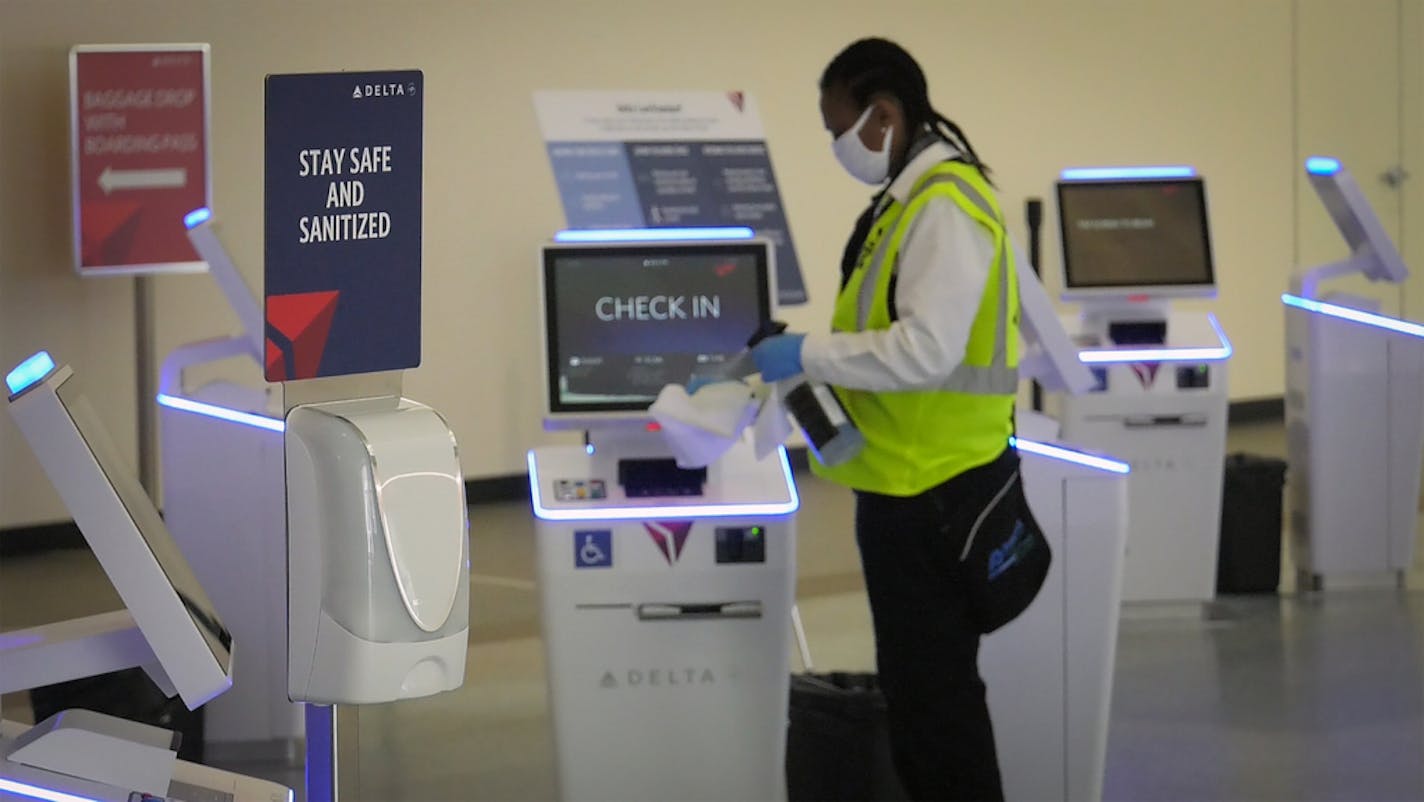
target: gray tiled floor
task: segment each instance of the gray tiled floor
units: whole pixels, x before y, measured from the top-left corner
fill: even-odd
[[[1421,669],[1421,645],[1424,641],[1424,595],[1383,591],[1340,591],[1306,598],[1234,598],[1218,603],[1209,622],[1177,623],[1126,621],[1121,628],[1105,798],[1113,800],[1280,799],[1325,800],[1400,800],[1424,798],[1424,703],[1424,673]]]
[[[1424,553],[1422,549],[1405,592],[1389,588],[1296,595],[1287,553],[1281,596],[1223,598],[1203,617],[1125,615],[1120,634],[1105,795],[1109,800],[1424,800]],[[473,558],[471,650],[465,687],[438,698],[362,709],[362,782],[369,799],[540,800],[553,797],[552,757],[533,571],[532,524],[525,504],[496,504],[472,508]],[[873,661],[868,617],[850,527],[849,495],[808,477],[802,480],[799,601],[818,669],[871,669]],[[71,552],[0,563],[0,630],[111,608],[117,601],[87,554]],[[1232,428],[1229,450],[1280,455],[1282,435],[1279,424]],[[299,784],[301,772],[249,765],[246,770]],[[5,698],[7,718],[26,714],[14,696]]]

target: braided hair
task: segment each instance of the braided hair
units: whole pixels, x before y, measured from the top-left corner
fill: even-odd
[[[921,68],[911,55],[899,45],[883,38],[866,38],[854,42],[839,53],[825,69],[819,83],[820,91],[843,90],[862,108],[868,106],[874,96],[883,93],[895,97],[902,105],[908,126],[913,131],[928,129],[937,134],[959,150],[967,161],[978,169],[987,179],[991,171],[979,156],[960,127],[933,108],[929,101],[926,78]]]

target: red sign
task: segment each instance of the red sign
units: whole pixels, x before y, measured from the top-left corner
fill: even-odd
[[[200,45],[77,46],[71,52],[71,155],[75,265],[81,274],[197,271],[206,267],[187,239],[184,215],[210,203],[210,173],[208,151],[208,46]]]

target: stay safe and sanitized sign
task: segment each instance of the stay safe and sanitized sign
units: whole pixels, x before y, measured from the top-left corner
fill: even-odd
[[[83,275],[202,271],[207,268],[187,239],[183,217],[194,209],[210,206],[209,109],[209,50],[206,44],[174,45],[81,45],[70,50],[71,116],[71,180],[75,267]]]
[[[266,379],[275,382],[413,368],[420,363],[423,105],[423,74],[417,70],[268,76],[266,84],[264,222]]]

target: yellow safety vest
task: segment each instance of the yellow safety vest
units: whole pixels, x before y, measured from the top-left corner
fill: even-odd
[[[994,242],[994,255],[985,289],[972,326],[964,360],[939,387],[927,390],[880,392],[833,388],[866,439],[865,449],[854,458],[833,468],[812,460],[815,474],[852,488],[896,496],[913,496],[994,459],[1007,447],[1017,389],[1019,298],[1013,258],[1001,212],[990,187],[976,167],[948,160],[930,169],[913,185],[905,205],[893,199],[877,217],[862,248],[859,261],[837,299],[831,326],[838,333],[890,328],[890,289],[901,247],[916,218],[932,198],[948,198],[986,230]]]

